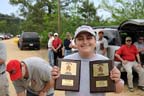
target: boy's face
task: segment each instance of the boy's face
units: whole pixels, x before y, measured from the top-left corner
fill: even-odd
[[[83,54],[83,53],[87,53],[85,54],[89,53],[87,54],[92,53],[93,53],[95,49],[96,45],[96,40],[94,36],[87,32],[83,32],[77,35],[79,36],[76,37],[76,41],[75,41],[78,51]]]

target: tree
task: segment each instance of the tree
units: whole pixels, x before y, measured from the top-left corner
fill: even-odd
[[[15,35],[16,34],[20,31],[20,25],[21,19],[14,16],[15,15],[10,16],[8,15],[0,14],[0,33],[11,33]]]
[[[10,3],[13,5],[18,5],[20,6],[19,10],[21,14],[20,15],[24,17],[24,21],[22,23],[22,30],[25,31],[35,31],[40,33],[45,40],[41,40],[46,43],[47,41],[46,42],[47,35],[45,35],[49,32],[58,32],[58,23],[57,25],[58,17],[58,1],[56,0],[10,0]],[[93,26],[97,24],[98,21],[99,23],[99,18],[97,15],[97,9],[92,2],[88,3],[87,4],[87,0],[83,1],[84,0],[59,0],[61,1],[60,3],[61,11],[60,9],[61,15],[61,25],[62,23],[61,29],[62,29],[60,33],[61,33],[61,38],[64,38],[66,32],[69,31],[72,33],[74,33],[75,29],[79,26],[83,24],[91,25]]]
[[[82,20],[85,20],[85,24],[90,24],[92,22],[99,22],[99,17],[96,15],[97,9],[94,5],[94,3],[90,2],[88,1],[90,0],[86,0],[84,1],[83,1],[81,6],[78,7],[78,13],[80,14],[78,14]]]
[[[47,16],[50,14],[55,14],[56,12],[55,8],[56,4],[56,1],[54,0],[10,0],[10,3],[13,5],[20,5],[20,13],[22,14],[19,14],[25,18],[25,20],[23,26],[23,30],[32,31],[42,32],[44,28],[44,18],[47,14]]]
[[[100,8],[101,8],[106,11],[110,13],[112,17],[113,18],[109,18],[106,20],[110,19],[108,20],[112,20],[113,23],[118,24],[125,20],[130,19],[135,19],[144,18],[144,11],[143,9],[144,5],[144,1],[142,0],[102,0],[102,4],[101,2]],[[111,4],[107,2],[112,2]]]

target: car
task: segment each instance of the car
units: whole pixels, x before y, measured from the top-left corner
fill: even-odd
[[[5,40],[5,35],[4,34],[0,34],[0,38],[1,40]]]
[[[136,42],[139,36],[143,36],[144,38],[144,19],[131,19],[127,20],[123,22],[119,25],[118,30],[119,36],[120,34],[121,45],[125,43],[125,38],[128,36],[132,37],[133,43]],[[114,57],[115,62],[119,62],[117,63],[118,65],[117,66],[120,70],[122,73],[124,71],[122,65],[120,61],[119,61],[115,58]]]
[[[40,38],[37,32],[22,32],[22,33],[19,38],[18,43],[18,48],[19,46],[20,50],[23,50],[25,48],[29,48],[38,49],[39,51],[40,47]]]
[[[131,20],[127,20],[121,23],[119,26],[115,27],[106,27],[108,26],[98,27],[94,28],[94,29],[96,33],[97,34],[98,34],[98,32],[102,30],[104,32],[104,36],[108,41],[109,46],[108,47],[107,51],[108,51],[107,53],[107,57],[112,60],[114,60],[114,64],[119,68],[121,72],[122,72],[126,71],[124,70],[120,61],[116,59],[114,55],[116,51],[117,50],[119,49],[121,45],[125,43],[125,37],[128,36],[132,37],[134,43],[137,40],[139,36],[144,36],[144,19],[129,19]],[[96,36],[97,39],[97,35]]]

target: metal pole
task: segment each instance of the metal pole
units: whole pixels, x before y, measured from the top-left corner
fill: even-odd
[[[58,32],[60,35],[61,31],[61,18],[60,5],[60,0],[58,0]]]

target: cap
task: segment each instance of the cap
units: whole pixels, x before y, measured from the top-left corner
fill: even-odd
[[[51,32],[47,33],[50,35],[53,35],[53,33]]]
[[[21,65],[19,61],[17,60],[10,60],[7,65],[6,70],[9,72],[11,80],[13,81],[18,79],[22,77]]]
[[[54,33],[54,36],[58,36],[58,33]]]
[[[126,37],[125,41],[126,40],[132,40],[131,37]]]
[[[91,26],[83,25],[79,27],[78,27],[75,32],[74,38],[76,38],[77,37],[79,33],[86,32],[87,32],[93,35],[94,37],[95,35],[95,33],[92,27]]]

